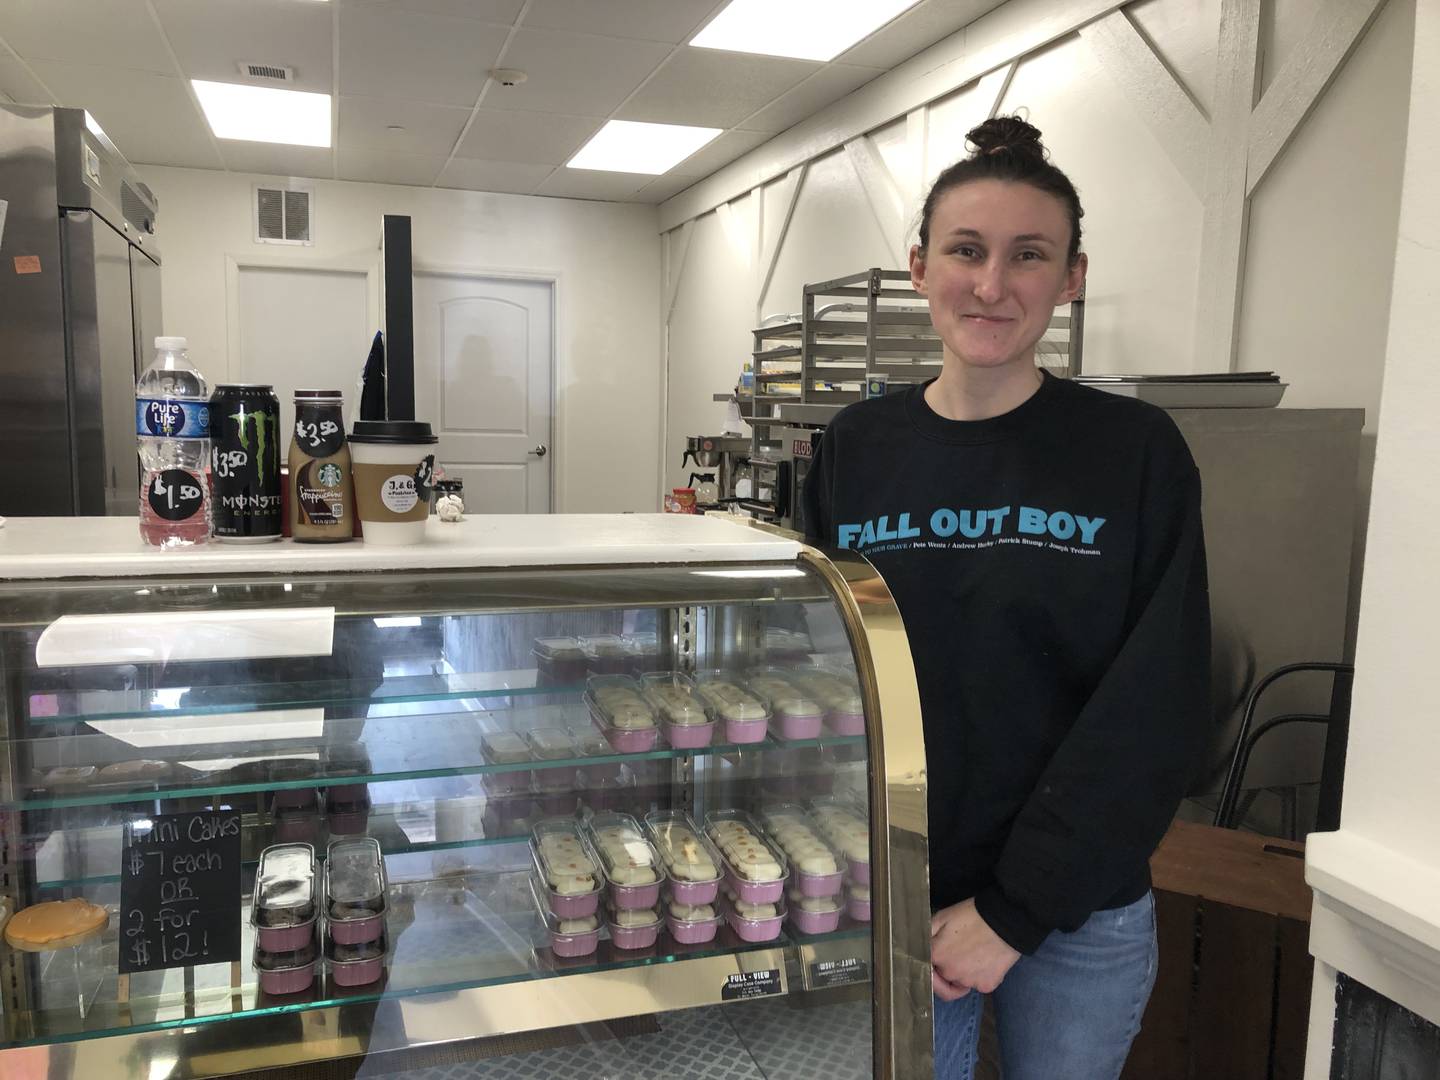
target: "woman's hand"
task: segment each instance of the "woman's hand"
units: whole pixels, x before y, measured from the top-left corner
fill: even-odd
[[[994,992],[1021,955],[995,934],[979,915],[972,900],[967,900],[933,914],[931,927],[932,989],[942,1001],[952,1001],[964,996],[973,989],[985,993]]]

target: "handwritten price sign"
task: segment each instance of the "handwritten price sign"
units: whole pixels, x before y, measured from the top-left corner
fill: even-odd
[[[119,970],[121,974],[239,960],[241,948],[241,815],[209,811],[158,816],[126,825],[121,864],[121,909]]]

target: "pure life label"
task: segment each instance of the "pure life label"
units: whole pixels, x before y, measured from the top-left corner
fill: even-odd
[[[157,438],[178,438],[201,439],[208,438],[210,434],[210,418],[208,406],[202,403],[185,403],[163,399],[136,398],[136,431],[139,436]]]

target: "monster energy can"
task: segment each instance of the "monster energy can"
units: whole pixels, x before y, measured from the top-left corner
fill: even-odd
[[[279,540],[282,530],[282,500],[280,474],[279,402],[270,385],[252,384],[219,384],[210,400],[211,423],[213,532],[216,540],[239,543],[258,543]]]

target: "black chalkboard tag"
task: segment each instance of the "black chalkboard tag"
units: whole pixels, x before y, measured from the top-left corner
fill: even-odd
[[[762,971],[744,972],[728,975],[721,989],[721,1001],[741,1000],[779,994],[783,992],[779,969],[770,969]]]
[[[240,960],[241,948],[241,817],[240,813],[201,811],[158,816],[129,823],[125,828],[121,862],[121,906],[119,972],[123,974]]]

